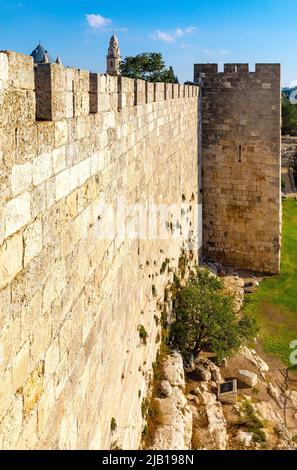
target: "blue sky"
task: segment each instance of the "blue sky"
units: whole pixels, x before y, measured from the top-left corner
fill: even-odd
[[[0,0],[0,50],[8,49],[30,54],[40,39],[53,57],[60,56],[64,65],[74,66],[100,72],[105,72],[105,59],[108,41],[113,28],[117,30],[123,56],[152,51],[162,52],[168,66],[172,65],[181,81],[193,79],[193,63],[217,62],[221,64],[228,62],[248,62],[252,65],[257,62],[282,62],[283,86],[297,80],[297,64],[296,55],[297,33],[296,20],[297,0],[188,0],[184,2],[180,0],[125,0],[121,1],[79,0]]]

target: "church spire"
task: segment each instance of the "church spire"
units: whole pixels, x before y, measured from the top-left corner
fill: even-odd
[[[119,42],[117,37],[114,32],[111,38],[108,51],[107,60],[107,74],[115,76],[120,74],[120,69],[121,55],[119,46]]]

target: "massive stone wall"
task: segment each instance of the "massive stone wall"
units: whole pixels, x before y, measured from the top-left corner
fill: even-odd
[[[141,403],[146,394],[160,338],[159,315],[165,286],[172,275],[164,266],[176,268],[184,243],[181,239],[131,239],[122,236],[123,225],[119,224],[110,239],[100,239],[98,228],[103,223],[101,201],[116,205],[118,196],[125,196],[127,205],[155,203],[172,204],[189,203],[188,215],[182,211],[180,215],[193,221],[192,232],[198,232],[193,209],[197,201],[198,173],[198,87],[157,84],[105,76],[49,64],[34,69],[32,58],[11,52],[1,52],[0,57],[0,301],[0,445],[2,449],[109,449],[112,445],[126,448],[138,448],[142,429]],[[181,221],[169,217],[167,228],[171,232]],[[148,338],[140,338],[139,325],[147,330]],[[127,213],[124,221],[131,222],[133,214]],[[197,251],[191,254],[197,260]]]
[[[202,145],[203,189],[203,225],[204,251],[208,259],[230,266],[262,272],[275,273],[279,271],[280,258],[281,210],[280,159],[280,109],[280,64],[257,64],[254,72],[249,72],[248,64],[225,64],[224,72],[218,73],[218,64],[197,64],[195,68],[195,82],[203,84],[203,140]]]

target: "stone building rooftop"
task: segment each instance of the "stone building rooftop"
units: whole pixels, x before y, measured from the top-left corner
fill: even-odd
[[[31,54],[31,55],[33,58],[35,63],[52,63],[53,61],[47,50],[43,47],[41,43],[40,42],[36,48],[35,48]]]

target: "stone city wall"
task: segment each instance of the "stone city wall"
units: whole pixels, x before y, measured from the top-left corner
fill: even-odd
[[[198,201],[198,86],[154,84],[122,78],[110,77],[50,64],[34,67],[32,58],[12,52],[0,52],[0,289],[0,448],[8,449],[107,449],[113,446],[129,449],[138,447],[143,426],[141,403],[146,395],[160,339],[159,315],[165,286],[173,275],[163,268],[165,262],[176,268],[183,246],[182,240],[144,240],[139,237],[133,240],[122,237],[122,226],[118,225],[111,239],[100,239],[97,232],[102,216],[101,201],[116,205],[117,196],[125,196],[127,205],[152,202],[167,204],[187,202],[192,205],[184,217],[193,218],[193,232],[197,232],[192,208]],[[168,218],[168,232],[180,221]],[[148,334],[146,340],[140,337],[140,325]],[[125,216],[126,224],[133,216],[129,214]]]

